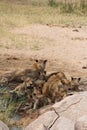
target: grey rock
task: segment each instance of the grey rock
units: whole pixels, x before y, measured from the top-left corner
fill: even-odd
[[[9,130],[9,129],[6,124],[4,124],[1,120],[0,123],[0,130]]]
[[[38,118],[25,128],[25,130],[44,130],[44,125],[45,126],[47,126],[45,128],[48,127],[49,125],[53,120],[54,118],[55,120],[56,115],[54,111],[49,111],[45,113],[40,116],[38,117],[40,118]],[[45,130],[46,130],[47,129],[45,129]]]
[[[75,130],[87,130],[87,115],[85,115],[81,117],[76,121],[75,126]]]
[[[74,130],[74,125],[73,121],[69,119],[64,117],[60,117],[55,123],[51,129],[52,130]]]
[[[87,115],[87,90],[86,92],[82,92],[74,94],[73,96],[69,96],[67,97],[63,100],[62,101],[55,104],[53,106],[59,114],[61,116],[67,117],[68,118],[74,121],[75,123],[76,121],[76,120],[84,115]]]
[[[78,120],[78,119],[84,115],[87,115],[87,92],[80,92],[73,95],[74,96],[69,96],[65,98],[65,99],[61,101],[56,103],[52,106],[55,110],[60,116],[51,128],[50,130],[74,130],[74,126],[77,128]],[[48,128],[53,122],[57,117],[57,114],[53,111],[49,111],[45,113],[40,116],[33,122],[26,127],[25,130],[46,130],[46,128]],[[87,130],[87,129],[75,129],[76,130]],[[86,116],[85,119],[87,119]],[[82,128],[84,128],[83,125]],[[46,127],[43,126],[45,125]],[[87,128],[86,125],[85,127]]]

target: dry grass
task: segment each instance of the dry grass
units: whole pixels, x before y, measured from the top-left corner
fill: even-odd
[[[57,8],[53,8],[48,5],[48,1],[46,0],[43,2],[40,1],[42,0],[27,0],[27,2],[23,0],[21,0],[21,2],[18,0],[14,0],[14,2],[11,0],[7,1],[9,0],[1,0],[0,3],[0,48],[4,47],[7,48],[16,48],[20,49],[26,45],[28,44],[28,46],[32,49],[37,50],[43,48],[43,46],[41,46],[41,43],[43,43],[43,41],[46,43],[50,43],[49,39],[46,39],[45,42],[43,39],[38,39],[37,37],[37,41],[35,40],[36,38],[27,38],[27,36],[15,34],[14,34],[10,31],[16,27],[17,28],[28,26],[31,24],[37,24],[35,23],[44,24],[58,24],[58,25],[62,24],[67,25],[65,24],[72,25],[86,25],[87,23],[87,14],[76,9],[73,13],[64,13],[65,8],[62,14],[59,7],[61,7],[59,4]],[[67,12],[67,7],[66,10],[65,12]],[[36,43],[39,43],[37,46]]]

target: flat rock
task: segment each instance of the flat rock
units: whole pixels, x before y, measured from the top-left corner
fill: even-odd
[[[49,111],[45,113],[40,116],[38,117],[40,118],[38,118],[34,121],[28,126],[24,129],[26,130],[44,130],[44,126],[48,126],[47,127],[52,123],[53,119],[55,119],[56,115],[54,111]]]
[[[62,129],[67,130],[74,130],[74,129],[75,124],[77,128],[78,120],[78,119],[82,120],[84,118],[79,119],[84,115],[87,115],[87,92],[79,92],[81,93],[77,93],[71,96],[66,97],[66,98],[59,102],[54,104],[54,105],[51,107],[55,109],[55,112],[54,110],[50,111],[50,110],[47,112],[38,117],[38,118],[26,127],[25,130],[45,130],[51,126],[52,125],[53,126],[49,129],[52,130],[64,130]],[[60,116],[53,125],[52,124],[55,120],[58,116],[56,113],[57,112]],[[87,130],[87,129],[79,129],[75,129],[76,130]],[[86,116],[84,120],[87,119]]]
[[[75,130],[87,130],[87,115],[85,115],[81,117],[76,121],[75,126]]]
[[[55,123],[51,129],[52,130],[74,130],[74,125],[73,121],[69,119],[64,117],[60,117]]]
[[[58,112],[60,116],[63,116],[72,120],[75,122],[78,120],[76,119],[78,119],[84,115],[87,115],[87,91],[83,92],[77,93],[71,96],[66,97],[65,99],[60,102],[57,103],[53,105],[53,106],[57,112]]]
[[[1,120],[0,123],[0,130],[9,130],[9,129],[6,124],[4,124]]]

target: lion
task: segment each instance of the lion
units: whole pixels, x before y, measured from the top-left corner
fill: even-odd
[[[44,80],[39,80],[39,79],[35,81],[34,82],[34,93],[37,95],[42,94],[42,89],[45,82]]]
[[[33,93],[32,97],[33,101],[33,110],[39,109],[40,108],[46,105],[47,105],[51,104],[51,100],[47,97],[41,94],[38,94],[38,95],[34,93]]]
[[[44,84],[43,88],[42,89],[42,94],[51,99],[52,103],[56,103],[54,102],[61,100],[61,97],[62,99],[64,95],[65,97],[64,90],[65,90],[63,85],[60,79],[56,78],[53,76],[53,81],[51,76],[51,80],[50,80]],[[66,93],[66,92],[65,91],[65,93]]]
[[[69,90],[74,91],[80,91],[79,86],[80,86],[80,82],[81,78],[71,77],[70,87]]]
[[[77,91],[78,90],[80,78],[71,78],[71,81],[69,81],[63,72],[59,72],[57,73],[56,73],[50,76],[50,77],[46,83],[44,85],[42,89],[42,94],[49,98],[50,98],[53,103],[57,101],[59,101],[68,95],[69,90],[73,90]]]
[[[50,78],[51,80],[51,76],[52,78],[56,76],[57,77],[60,79],[66,79],[66,77],[64,73],[62,72],[54,72],[46,76],[46,80],[47,82]]]
[[[39,79],[41,76],[42,75],[44,75],[44,72],[46,65],[47,60],[34,60],[34,64],[30,67],[32,68],[29,68],[21,70],[14,70],[16,71],[12,72],[12,75],[11,73],[9,77],[8,75],[8,80],[9,84],[11,82],[17,82],[21,83],[25,81],[23,80],[28,77],[29,77],[35,80]]]
[[[18,96],[21,96],[24,95],[27,91],[29,95],[29,92],[31,94],[32,93],[34,89],[33,82],[31,78],[27,78],[24,82],[19,85],[13,90],[9,91],[12,93],[14,93],[14,92],[18,94]]]

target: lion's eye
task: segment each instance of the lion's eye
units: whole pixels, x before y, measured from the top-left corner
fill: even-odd
[[[36,93],[33,93],[34,96],[36,96]]]
[[[30,89],[30,86],[28,84],[27,87],[28,88]]]
[[[32,89],[33,89],[33,87],[29,87]]]
[[[41,87],[38,88],[41,89]]]
[[[32,98],[32,95],[30,95],[30,98]]]

